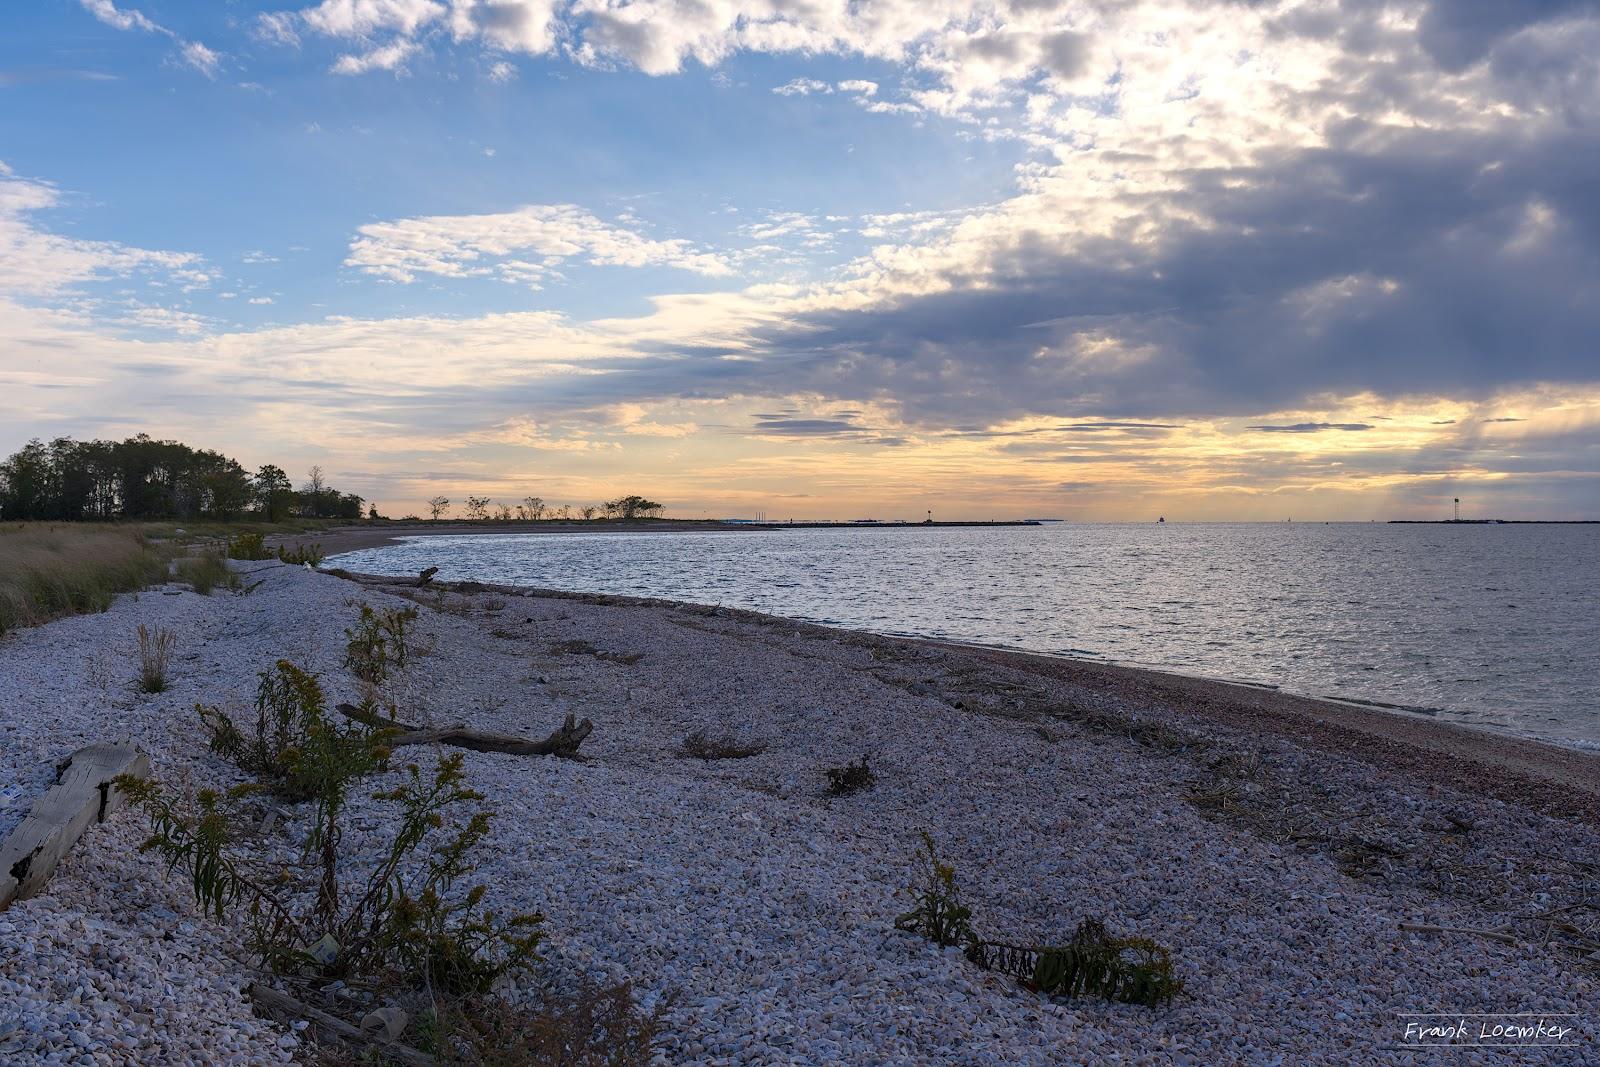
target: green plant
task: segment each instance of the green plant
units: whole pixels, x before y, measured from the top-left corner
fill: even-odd
[[[971,924],[971,910],[962,902],[956,885],[953,865],[940,862],[931,835],[923,830],[918,855],[922,868],[919,882],[908,889],[916,905],[913,909],[897,917],[894,924],[898,929],[921,934],[942,947],[976,944],[976,937]]]
[[[229,539],[226,549],[226,554],[230,559],[257,561],[271,558],[264,544],[265,535],[257,532],[242,532]]]
[[[176,635],[169,630],[159,627],[152,631],[141,623],[137,629],[140,666],[137,687],[141,692],[152,694],[163,692],[170,686],[167,673],[169,660],[176,643]]]
[[[178,561],[177,568],[179,577],[190,585],[200,595],[209,595],[217,587],[235,590],[239,588],[240,582],[237,574],[230,569],[225,556],[219,552],[207,552],[197,556],[187,557]]]
[[[864,754],[859,761],[840,767],[827,769],[825,773],[829,781],[829,793],[835,795],[846,795],[874,786],[877,778],[869,766],[869,754]]]
[[[374,610],[370,605],[362,603],[356,627],[345,630],[347,642],[344,664],[357,678],[371,685],[382,685],[393,669],[405,669],[410,652],[407,642],[408,627],[419,616],[416,608]]]
[[[249,774],[264,778],[273,790],[291,801],[328,796],[341,782],[370,772],[380,766],[387,754],[382,745],[384,734],[364,724],[335,722],[327,718],[325,697],[317,677],[286,660],[279,660],[272,671],[258,674],[255,724],[250,732],[241,731],[228,714],[214,706],[196,705],[196,711],[209,737],[211,749]]]
[[[399,802],[403,813],[389,854],[370,878],[368,892],[357,903],[342,927],[353,943],[389,961],[416,984],[424,982],[454,996],[486,993],[503,972],[536,959],[542,916],[535,913],[514,916],[502,922],[493,911],[479,911],[486,887],[478,884],[464,894],[452,895],[453,884],[475,868],[468,856],[488,832],[489,814],[481,810],[472,814],[444,844],[435,848],[422,875],[409,885],[398,875],[405,857],[431,832],[442,824],[441,813],[458,803],[483,801],[483,797],[463,784],[462,755],[456,753],[441,760],[429,782],[415,765],[407,767],[407,779],[400,787],[376,797]]]
[[[314,888],[290,875],[270,884],[255,878],[236,850],[238,817],[229,807],[262,787],[250,782],[223,796],[205,789],[187,809],[173,802],[155,781],[119,776],[117,785],[151,820],[152,833],[141,848],[159,853],[170,871],[183,870],[203,911],[220,919],[243,902],[249,909],[249,947],[273,973],[286,974],[310,969],[325,976],[357,976],[458,997],[485,994],[500,976],[536,962],[543,917],[535,912],[503,918],[483,908],[484,886],[456,892],[456,883],[476,868],[470,855],[487,833],[489,814],[479,809],[461,821],[452,817],[456,807],[484,799],[464,784],[460,754],[441,759],[430,776],[410,765],[403,785],[374,797],[398,804],[397,828],[385,854],[350,893],[340,880],[340,827],[345,801],[359,774],[330,747],[319,755],[315,732],[302,760],[315,787],[316,808],[305,844],[306,870],[317,879]]]
[[[303,956],[298,947],[304,943],[301,922],[275,891],[252,877],[231,850],[233,835],[230,807],[254,790],[253,784],[240,785],[224,796],[211,788],[199,791],[193,804],[182,808],[164,793],[157,779],[121,774],[114,783],[130,804],[146,812],[152,833],[140,846],[140,852],[156,851],[165,862],[168,875],[182,868],[202,913],[220,919],[242,899],[249,908],[247,944],[277,969],[289,968]]]
[[[292,551],[281,544],[277,550],[277,558],[282,562],[293,565],[308,565],[315,568],[320,565],[326,557],[319,543],[302,544],[297,544]]]

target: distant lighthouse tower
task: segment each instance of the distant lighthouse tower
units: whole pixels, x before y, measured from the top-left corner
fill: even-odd
[[[1453,521],[1458,522],[1460,521],[1460,498],[1453,498]]]

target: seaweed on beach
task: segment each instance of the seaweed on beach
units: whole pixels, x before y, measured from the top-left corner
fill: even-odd
[[[1059,946],[1018,946],[995,942],[976,941],[968,948],[967,958],[984,969],[1010,975],[1025,987],[1043,995],[1068,997],[1087,995],[1154,1008],[1172,1000],[1184,984],[1173,976],[1169,950],[1145,937],[1112,937],[1100,921],[1091,917],[1083,919],[1067,944]]]

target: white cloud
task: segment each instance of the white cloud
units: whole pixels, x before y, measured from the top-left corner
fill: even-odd
[[[170,29],[152,20],[137,9],[118,9],[112,0],[80,0],[82,7],[103,23],[121,30],[137,30],[159,34],[173,40],[178,45],[178,52],[174,58],[177,63],[195,70],[209,78],[214,78],[220,65],[221,56],[201,42],[186,40]]]
[[[836,84],[839,92],[854,93],[864,96],[872,96],[876,94],[879,88],[879,84],[870,80],[843,80]]]
[[[258,296],[249,298],[248,303],[252,305],[269,305],[273,303],[272,297]]]
[[[123,30],[139,29],[149,32],[167,32],[139,11],[130,9],[124,10],[117,8],[112,0],[80,0],[82,6],[100,21],[115,28]]]
[[[492,49],[536,55],[551,51],[556,41],[556,8],[559,0],[452,0],[450,23],[453,36],[459,41],[477,39]]]
[[[307,28],[326,36],[339,37],[367,38],[378,32],[390,31],[409,36],[422,27],[442,17],[446,10],[444,5],[433,0],[324,0],[322,4],[300,11],[299,18]]]
[[[797,78],[783,85],[774,88],[772,92],[778,95],[789,96],[802,96],[814,94],[828,94],[833,92],[833,88],[829,83],[809,78]]]
[[[130,310],[118,320],[121,324],[144,328],[169,331],[187,336],[194,336],[204,333],[210,321],[192,312],[164,307],[142,306]]]
[[[179,55],[182,63],[211,78],[215,78],[220,62],[220,56],[201,42],[195,41],[186,41],[180,46]]]
[[[259,39],[269,43],[288,46],[299,46],[300,40],[296,27],[296,15],[292,12],[271,12],[258,15],[253,35]]]
[[[82,283],[145,272],[176,280],[187,289],[210,283],[211,276],[201,257],[193,254],[141,249],[113,242],[82,240],[51,233],[35,226],[29,216],[56,206],[61,196],[52,184],[16,177],[8,168],[0,176],[0,297],[42,297],[63,295]]]
[[[511,63],[504,61],[498,61],[491,66],[488,75],[489,79],[498,84],[504,84],[514,79],[517,74],[516,68]]]
[[[376,276],[411,283],[419,272],[449,277],[498,276],[506,281],[536,285],[569,258],[600,265],[667,266],[711,276],[729,275],[732,269],[722,256],[699,250],[685,240],[658,241],[601,220],[575,205],[527,205],[512,212],[481,215],[420,217],[361,226],[359,237],[352,242],[346,265]]]
[[[396,71],[402,70],[405,62],[418,51],[419,46],[415,42],[404,39],[397,39],[389,44],[375,48],[361,54],[347,54],[340,56],[330,69],[332,73],[343,75],[357,75],[375,70]]]

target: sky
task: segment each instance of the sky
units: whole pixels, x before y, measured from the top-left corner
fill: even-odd
[[[421,513],[431,495],[587,504],[637,491],[685,518],[1062,518],[1089,521],[1443,518],[1459,496],[1465,517],[1600,518],[1600,2],[1573,0],[329,0],[320,3],[28,0],[0,8],[0,451],[34,438],[166,436],[301,475],[313,464],[393,517]]]

